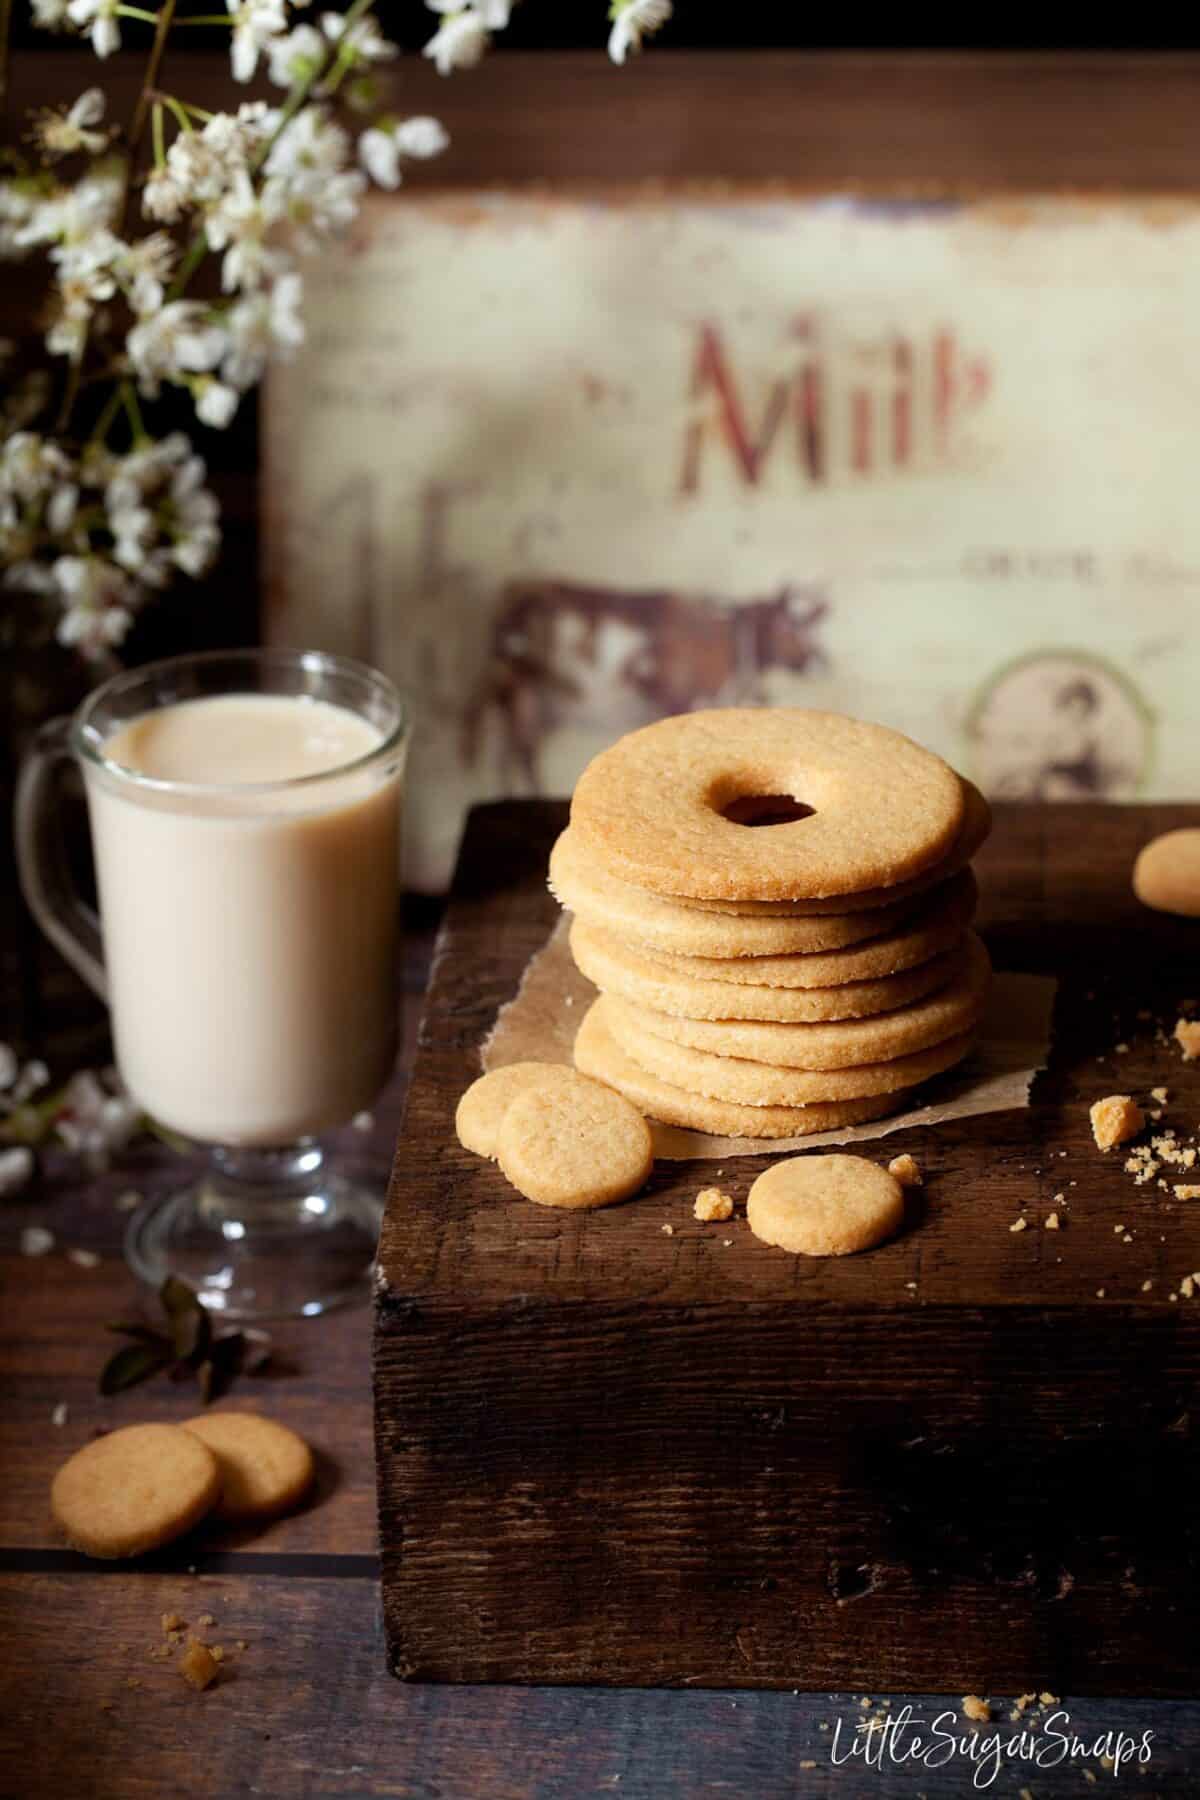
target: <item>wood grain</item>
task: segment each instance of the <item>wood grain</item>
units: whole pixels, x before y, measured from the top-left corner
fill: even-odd
[[[740,1219],[718,1230],[694,1224],[689,1206],[704,1169],[662,1164],[637,1202],[589,1214],[545,1212],[517,1202],[498,1171],[454,1142],[453,1105],[477,1069],[477,1044],[555,916],[542,871],[562,808],[520,802],[477,811],[439,948],[382,1240],[376,1352],[376,1418],[388,1635],[398,1672],[416,1678],[821,1686],[872,1680],[911,1686],[950,1683],[963,1655],[999,1686],[1050,1660],[1053,1681],[1100,1691],[1193,1692],[1197,1657],[1177,1607],[1180,1584],[1195,1582],[1200,1541],[1185,1502],[1197,1472],[1189,1431],[1200,1360],[1200,1315],[1179,1296],[1179,1280],[1200,1266],[1200,1210],[1132,1179],[1091,1143],[1087,1105],[1102,1092],[1171,1088],[1166,1123],[1191,1131],[1200,1108],[1200,1074],[1155,1034],[1196,986],[1193,930],[1139,908],[1127,882],[1136,848],[1158,829],[1196,819],[1186,808],[1003,808],[980,868],[984,929],[999,966],[1059,975],[1053,1055],[1029,1109],[892,1136],[887,1153],[910,1148],[929,1173],[907,1230],[870,1256],[813,1262],[763,1250]],[[729,1161],[723,1184],[742,1199],[763,1158]]]

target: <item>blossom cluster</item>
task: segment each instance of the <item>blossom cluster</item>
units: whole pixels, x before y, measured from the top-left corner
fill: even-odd
[[[107,121],[103,89],[91,87],[68,106],[44,110],[32,121],[37,163],[12,155],[0,180],[0,259],[44,255],[49,275],[44,344],[52,364],[9,381],[0,408],[0,568],[8,591],[41,597],[58,609],[58,638],[94,657],[112,652],[146,598],[179,572],[198,576],[210,566],[219,545],[216,503],[204,484],[204,466],[184,434],[155,438],[141,407],[174,389],[207,429],[225,429],[273,356],[289,356],[302,341],[303,262],[352,225],[370,182],[394,190],[409,164],[438,156],[450,141],[438,119],[399,115],[378,106],[374,70],[399,55],[365,0],[352,0],[346,11],[296,20],[308,0],[225,0],[232,73],[240,84],[262,77],[283,95],[245,100],[235,111],[211,114],[157,87],[163,37],[173,18],[111,0],[32,0],[34,22],[46,29],[85,32],[101,60],[118,50],[125,18],[160,24],[133,126],[125,133]],[[425,0],[440,22],[422,51],[443,74],[475,64],[510,16],[512,0]],[[671,0],[612,0],[609,54],[619,63],[671,15]],[[219,259],[219,297],[200,299],[187,292],[195,271],[209,256]],[[152,157],[144,168],[147,125]]]

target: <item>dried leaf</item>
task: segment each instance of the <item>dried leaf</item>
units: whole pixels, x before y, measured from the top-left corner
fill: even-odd
[[[128,1320],[105,1322],[104,1329],[108,1332],[129,1337],[139,1342],[162,1344],[168,1351],[172,1350],[171,1340],[161,1331],[141,1321]]]
[[[114,1395],[138,1384],[160,1371],[170,1359],[171,1349],[165,1342],[159,1345],[135,1343],[119,1348],[106,1363],[99,1380],[99,1392],[104,1395]]]

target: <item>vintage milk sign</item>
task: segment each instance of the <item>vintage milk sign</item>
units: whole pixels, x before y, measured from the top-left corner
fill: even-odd
[[[348,649],[380,663],[411,695],[418,719],[408,804],[410,879],[427,888],[445,883],[465,808],[481,797],[566,792],[586,758],[625,729],[683,707],[772,701],[844,709],[902,728],[952,758],[996,797],[1194,796],[1195,607],[1200,590],[1200,213],[1189,207],[1054,201],[918,208],[784,197],[525,197],[489,194],[372,203],[355,240],[308,274],[308,345],[271,379],[265,418],[268,628],[275,641]]]

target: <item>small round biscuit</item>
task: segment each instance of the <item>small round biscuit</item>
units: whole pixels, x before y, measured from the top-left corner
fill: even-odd
[[[555,843],[549,862],[549,885],[556,898],[580,919],[607,929],[629,941],[666,952],[724,958],[797,954],[835,950],[868,939],[899,926],[913,910],[910,900],[884,905],[869,912],[847,912],[843,915],[750,917],[701,910],[697,904],[648,893],[607,870],[568,826]]]
[[[925,1049],[880,1061],[847,1067],[812,1070],[760,1062],[699,1050],[655,1036],[627,1006],[612,996],[602,996],[595,1004],[601,1007],[606,1024],[623,1049],[644,1068],[673,1085],[701,1092],[711,1097],[750,1106],[769,1105],[796,1107],[834,1100],[855,1099],[915,1086],[961,1061],[974,1045],[974,1031],[964,1031]]]
[[[625,1094],[646,1115],[664,1124],[713,1135],[765,1140],[798,1137],[858,1124],[901,1110],[910,1099],[906,1092],[794,1108],[743,1105],[722,1101],[672,1085],[644,1069],[623,1051],[605,1024],[600,1004],[596,1001],[585,1014],[576,1036],[574,1052],[579,1069]]]
[[[504,1175],[525,1197],[539,1204],[572,1209],[595,1208],[628,1198],[643,1186],[653,1166],[652,1136],[643,1116],[622,1094],[578,1074],[574,1084],[532,1088],[515,1098],[503,1116],[497,1140],[497,1158]]]
[[[216,1457],[220,1472],[221,1492],[214,1510],[217,1517],[231,1521],[266,1521],[289,1511],[299,1503],[311,1485],[314,1475],[314,1459],[308,1444],[293,1430],[271,1419],[254,1413],[219,1411],[200,1415],[184,1422],[183,1429],[202,1441]]]
[[[835,713],[785,707],[716,709],[676,715],[629,733],[590,762],[575,785],[570,822],[586,844],[623,880],[674,897],[780,899],[841,897],[913,878],[945,859],[958,837],[964,816],[963,783],[945,761],[896,731]],[[802,817],[763,826],[735,816],[748,797],[791,797],[805,808]]]
[[[463,1094],[458,1104],[455,1122],[457,1136],[463,1147],[476,1154],[492,1159],[496,1157],[496,1141],[502,1119],[509,1106],[518,1095],[533,1088],[569,1084],[580,1078],[569,1065],[530,1061],[521,1061],[497,1068],[481,1076]]]
[[[120,1428],[88,1443],[58,1470],[51,1487],[51,1512],[73,1548],[95,1558],[116,1559],[137,1556],[183,1535],[211,1511],[221,1491],[218,1461],[208,1447],[178,1425],[149,1423]]]
[[[957,965],[953,980],[895,1010],[877,1011],[868,1016],[793,1022],[682,1017],[650,1006],[635,1006],[623,998],[618,1002],[639,1026],[669,1041],[719,1056],[802,1069],[840,1069],[884,1061],[925,1049],[974,1026],[982,1011],[991,979],[990,961],[980,939],[972,938]]]
[[[1145,905],[1154,909],[1186,917],[1200,917],[1200,828],[1180,828],[1158,836],[1145,845],[1139,853],[1134,866],[1133,887],[1137,898]]]
[[[815,1256],[844,1255],[867,1249],[896,1233],[904,1219],[904,1197],[900,1183],[886,1171],[862,1157],[835,1154],[798,1156],[779,1161],[755,1180],[748,1195],[747,1216],[751,1231],[763,1242],[796,1254]]]

